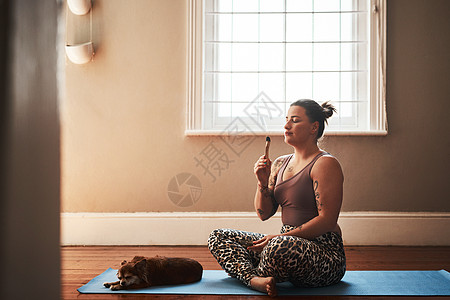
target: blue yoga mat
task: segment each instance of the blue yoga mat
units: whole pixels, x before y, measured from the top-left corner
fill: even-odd
[[[341,282],[335,285],[321,288],[304,288],[296,287],[289,283],[282,283],[277,285],[279,295],[327,295],[380,296],[384,295],[421,296],[450,296],[450,273],[444,270],[439,271],[347,271]],[[137,294],[164,294],[241,295],[264,295],[249,288],[236,279],[230,278],[223,270],[204,270],[202,281],[196,283],[173,286],[165,286],[151,287],[146,289],[113,291],[103,286],[103,282],[117,281],[116,270],[110,268],[77,290],[81,293],[108,294],[128,293]]]

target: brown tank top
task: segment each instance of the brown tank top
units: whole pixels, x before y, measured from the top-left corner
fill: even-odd
[[[274,196],[276,201],[282,208],[282,221],[284,225],[299,226],[318,216],[317,206],[316,205],[312,180],[310,176],[311,170],[315,163],[321,156],[330,154],[323,152],[314,157],[314,158],[311,162],[300,171],[290,178],[283,181],[283,174],[289,162],[292,158],[293,154],[288,157],[283,163],[278,173],[274,190]]]

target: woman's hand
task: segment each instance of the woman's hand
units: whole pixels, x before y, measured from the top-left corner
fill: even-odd
[[[246,249],[251,250],[259,253],[260,251],[261,253],[264,248],[268,244],[271,239],[281,235],[266,235],[261,239],[253,242],[253,243],[254,244]]]
[[[255,164],[254,167],[254,173],[257,179],[260,184],[267,187],[270,174],[271,170],[271,161],[263,155],[258,160]]]

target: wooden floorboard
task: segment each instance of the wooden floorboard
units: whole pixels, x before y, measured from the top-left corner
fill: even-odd
[[[136,255],[149,256],[159,255],[177,257],[189,257],[198,260],[203,266],[205,270],[216,270],[221,269],[206,247],[179,246],[175,247],[169,246],[91,246],[87,247],[62,247],[61,291],[63,299],[162,299],[166,300],[183,299],[198,299],[219,300],[231,299],[235,300],[244,299],[268,299],[264,296],[196,295],[151,295],[109,294],[105,295],[79,294],[77,289],[88,282],[93,278],[109,268],[117,268],[123,259],[129,260]],[[347,270],[439,270],[444,269],[450,272],[450,247],[360,247],[346,246]],[[306,299],[310,298],[317,299],[410,299],[412,297],[363,297],[359,296],[337,297],[278,297],[278,299]],[[431,297],[435,299],[450,299],[447,297]],[[423,299],[427,297],[419,297]]]

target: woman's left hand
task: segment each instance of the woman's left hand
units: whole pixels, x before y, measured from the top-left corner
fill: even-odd
[[[267,245],[272,238],[279,236],[280,235],[266,235],[261,239],[253,242],[253,243],[254,244],[246,249],[250,250],[260,253],[258,252],[262,252],[265,246],[267,246]]]

